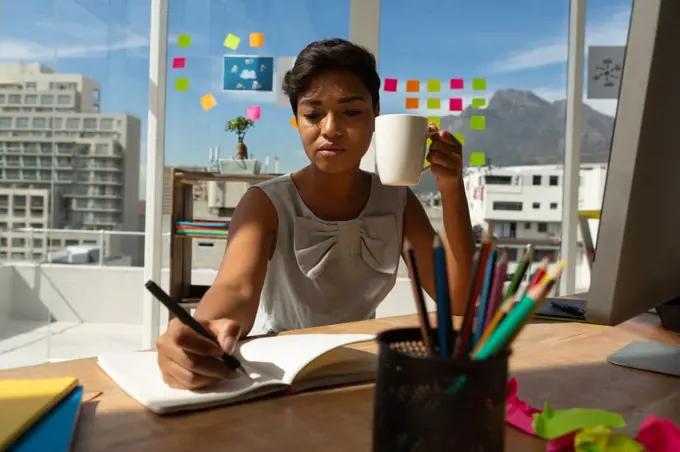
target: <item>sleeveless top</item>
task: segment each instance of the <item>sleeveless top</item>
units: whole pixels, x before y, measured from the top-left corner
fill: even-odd
[[[269,263],[261,295],[258,315],[263,330],[275,332],[373,318],[379,304],[394,286],[401,255],[404,211],[407,197],[407,187],[384,186],[377,175],[372,174],[369,198],[362,212],[354,219],[347,221],[325,221],[315,216],[302,200],[290,173],[256,185],[272,200],[278,216],[278,228],[275,251]]]

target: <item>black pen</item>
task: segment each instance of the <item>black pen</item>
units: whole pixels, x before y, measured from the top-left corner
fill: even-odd
[[[145,283],[146,289],[174,315],[185,325],[189,327],[198,334],[216,343],[216,338],[199,323],[185,310],[170,298],[170,296],[166,293],[154,281],[150,280]],[[250,377],[243,367],[238,359],[224,352],[221,356],[222,361],[232,370],[239,371],[244,375],[250,379]]]
[[[550,301],[551,305],[554,308],[564,312],[570,314],[582,317],[584,317],[586,312],[582,309],[567,303],[563,303],[554,301]]]

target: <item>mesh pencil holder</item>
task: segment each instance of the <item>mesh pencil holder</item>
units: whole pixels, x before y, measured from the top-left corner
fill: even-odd
[[[379,350],[373,425],[373,452],[430,452],[453,451],[457,452],[504,451],[506,401],[509,350],[487,360],[449,359],[428,355],[421,339],[421,331],[416,328],[385,330],[377,336]]]

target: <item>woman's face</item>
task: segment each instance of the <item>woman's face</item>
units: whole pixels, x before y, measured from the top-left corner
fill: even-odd
[[[371,96],[359,78],[353,74],[345,71],[329,71],[318,75],[310,84],[309,88],[298,97],[297,124],[306,154],[316,167],[326,173],[340,173],[356,169],[370,144],[378,109],[373,110]]]

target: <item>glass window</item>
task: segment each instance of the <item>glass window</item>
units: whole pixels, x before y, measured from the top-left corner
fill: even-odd
[[[25,104],[30,105],[36,105],[38,102],[38,96],[36,95],[30,94],[32,95],[26,95],[24,96]]]
[[[536,210],[536,209],[540,209],[540,203],[536,202],[533,202],[532,204],[532,208]]]
[[[550,203],[550,209],[553,210],[557,209],[558,208],[558,204],[556,203]]]
[[[17,117],[15,121],[15,127],[17,128],[24,129],[28,128],[28,126],[29,118],[23,117]]]
[[[103,130],[112,130],[113,128],[113,124],[114,120],[110,118],[101,118],[100,121],[100,129]]]
[[[63,118],[54,118],[52,122],[53,126],[52,128],[55,129],[61,129],[63,126]]]
[[[80,129],[80,119],[78,118],[68,118],[66,124],[66,128],[70,130],[76,130]]]
[[[72,96],[68,95],[58,95],[58,104],[61,105],[70,105],[72,102]]]
[[[83,121],[83,129],[86,130],[93,130],[97,128],[97,120],[92,118],[85,118]]]
[[[15,94],[10,94],[8,98],[8,103],[11,104],[21,104],[21,95]]]
[[[501,201],[494,201],[492,205],[493,210],[519,211],[523,209],[523,202]]]
[[[537,226],[537,231],[543,233],[547,232],[548,228],[546,223],[538,223]]]
[[[37,118],[33,118],[33,128],[40,129],[45,129],[47,125],[46,118],[42,118],[36,117]]]
[[[0,117],[0,129],[10,129],[12,126],[12,118],[10,117]]]
[[[42,95],[41,98],[41,104],[44,105],[53,105],[54,103],[54,96],[52,95]]]
[[[558,186],[559,184],[559,177],[555,175],[551,175],[550,177],[549,175],[549,185],[552,186]]]
[[[542,181],[542,179],[541,175],[533,175],[532,180],[532,184],[536,186],[537,186],[541,185]]]

